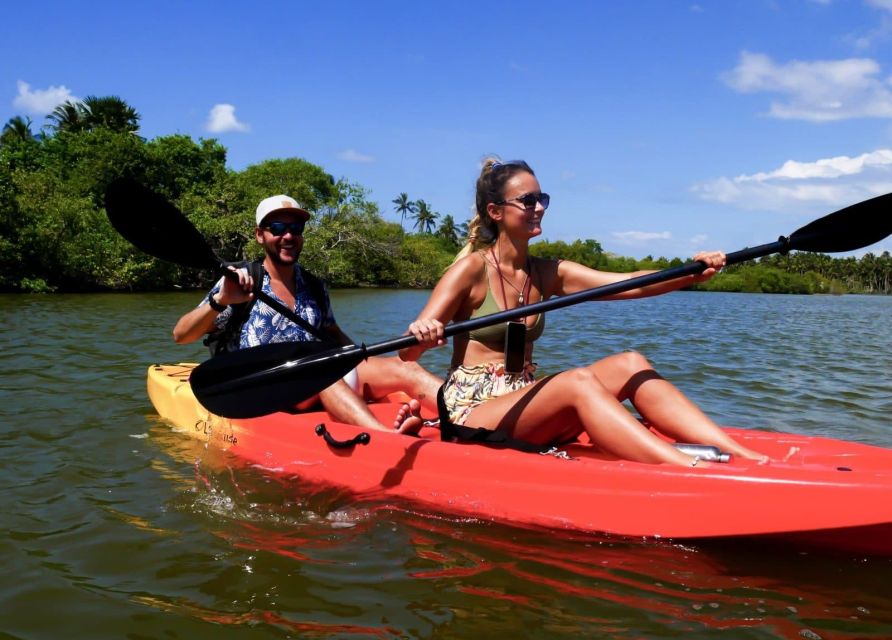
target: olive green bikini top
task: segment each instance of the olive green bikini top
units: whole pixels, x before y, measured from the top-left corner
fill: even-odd
[[[503,323],[468,331],[469,338],[489,346],[497,346],[500,351],[503,347],[508,323]],[[498,306],[492,292],[489,282],[486,263],[484,261],[484,272],[487,279],[487,293],[482,305],[471,314],[470,319],[503,311]],[[545,319],[544,314],[539,313],[533,325],[527,327],[526,336],[526,342],[532,342],[539,338],[544,331]]]

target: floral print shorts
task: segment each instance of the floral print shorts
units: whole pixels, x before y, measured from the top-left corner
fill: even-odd
[[[450,371],[444,386],[443,395],[450,421],[457,425],[463,425],[469,414],[475,407],[484,402],[530,385],[535,381],[534,374],[536,367],[535,363],[527,363],[522,373],[506,373],[502,362],[492,362],[468,367],[460,366]]]

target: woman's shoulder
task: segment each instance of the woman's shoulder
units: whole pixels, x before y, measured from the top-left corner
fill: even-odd
[[[479,274],[485,270],[487,261],[483,250],[477,250],[461,258],[448,268],[447,273],[454,272],[454,277],[479,277]]]

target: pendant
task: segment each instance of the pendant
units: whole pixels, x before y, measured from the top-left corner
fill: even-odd
[[[524,303],[524,297],[522,293],[518,298],[518,304],[522,306]]]

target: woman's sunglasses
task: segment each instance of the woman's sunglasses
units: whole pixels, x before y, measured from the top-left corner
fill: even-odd
[[[524,209],[534,209],[537,202],[542,205],[543,209],[547,209],[550,203],[550,196],[546,193],[528,193],[518,197],[495,202],[496,205],[503,205],[513,201],[520,203]]]
[[[266,229],[273,235],[278,237],[285,235],[288,231],[294,236],[298,236],[302,235],[306,224],[306,220],[302,220],[294,222],[288,222],[276,221],[267,223],[261,226]]]

